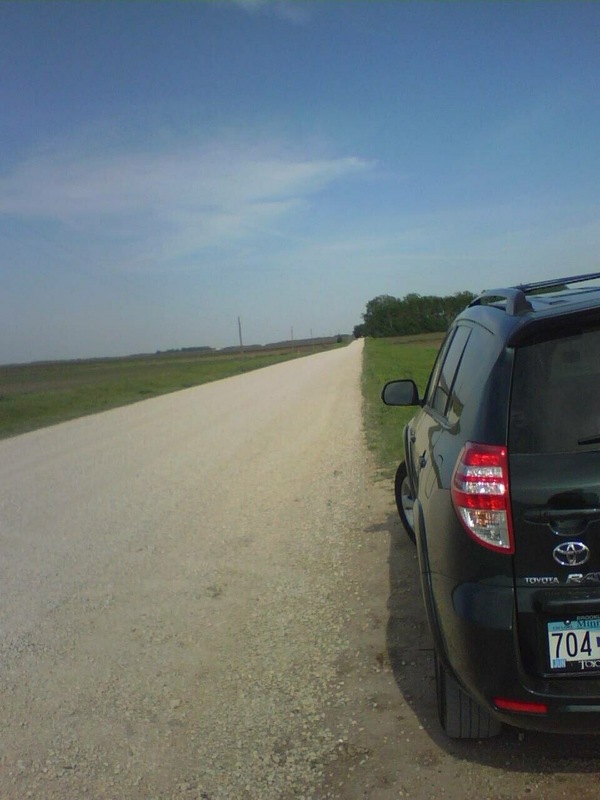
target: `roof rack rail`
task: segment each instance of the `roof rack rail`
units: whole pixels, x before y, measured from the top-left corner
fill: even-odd
[[[484,291],[470,303],[469,307],[484,304],[484,301],[501,300],[506,300],[505,312],[510,315],[518,316],[534,309],[526,295],[537,290],[555,288],[568,284],[579,283],[591,280],[600,279],[600,272],[598,272],[525,284],[512,287],[488,290]]]
[[[485,304],[483,300],[501,299],[506,300],[506,313],[512,316],[520,316],[533,308],[522,289],[515,287],[487,290],[483,292],[469,304],[469,307]]]
[[[513,288],[519,289],[525,293],[528,293],[540,289],[556,287],[566,284],[578,283],[596,279],[600,279],[600,272],[596,272],[574,276],[548,280],[537,282],[519,285]]]

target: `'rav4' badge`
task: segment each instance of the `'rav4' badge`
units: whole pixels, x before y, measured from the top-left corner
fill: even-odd
[[[567,584],[578,584],[589,583],[600,584],[600,572],[592,572],[587,574],[575,573],[569,574],[567,578]]]
[[[565,542],[554,548],[553,553],[554,560],[562,566],[578,566],[587,562],[590,556],[590,550],[586,545],[580,542]]]

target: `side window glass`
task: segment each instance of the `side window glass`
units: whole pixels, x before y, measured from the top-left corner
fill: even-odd
[[[465,402],[475,393],[480,391],[489,370],[489,361],[484,357],[490,346],[490,340],[493,335],[483,328],[474,327],[468,340],[468,345],[464,350],[452,388],[449,404],[446,410],[446,417],[451,425],[457,423],[465,406]]]
[[[471,329],[464,326],[459,326],[456,331],[439,374],[438,379],[433,391],[431,406],[435,411],[441,415],[445,415],[449,404],[450,396],[459,364],[468,339],[471,333]]]
[[[432,406],[433,399],[438,381],[441,369],[454,336],[456,332],[456,328],[453,328],[447,335],[441,346],[432,370],[427,386],[425,394],[425,405]]]

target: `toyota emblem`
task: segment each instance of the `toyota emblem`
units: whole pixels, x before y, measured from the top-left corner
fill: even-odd
[[[559,545],[553,550],[553,556],[556,562],[562,566],[568,566],[570,567],[582,565],[587,562],[590,556],[590,550],[586,545],[580,542],[567,542]]]

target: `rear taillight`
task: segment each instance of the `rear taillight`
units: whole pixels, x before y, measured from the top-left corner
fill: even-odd
[[[514,546],[509,491],[507,451],[505,447],[471,443],[467,443],[459,455],[452,478],[452,499],[460,520],[467,531],[478,543],[495,551],[509,554],[514,552]]]

